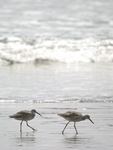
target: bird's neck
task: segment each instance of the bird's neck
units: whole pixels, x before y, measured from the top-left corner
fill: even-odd
[[[35,113],[33,112],[32,113],[35,117]]]
[[[86,120],[87,118],[87,116],[85,114],[83,117],[83,120]]]

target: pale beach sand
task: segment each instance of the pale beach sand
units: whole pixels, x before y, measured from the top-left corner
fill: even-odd
[[[107,149],[111,150],[113,147],[113,140],[112,142],[113,136],[113,103],[14,103],[16,104],[8,103],[1,103],[0,106],[0,144],[1,150],[10,150],[8,149],[14,150],[21,149],[25,150],[30,149],[34,150],[36,149],[45,150],[49,149],[50,150],[63,150],[73,149],[80,150],[107,150]],[[77,136],[75,133],[74,126],[73,128],[73,123],[70,123],[65,131],[64,135],[61,133],[67,121],[65,120],[61,117],[57,116],[57,113],[62,113],[67,111],[69,110],[73,110],[78,111],[84,114],[89,114],[91,118],[94,122],[95,123],[94,125],[89,121],[88,120],[77,123],[76,126],[79,134]],[[44,116],[42,117],[38,116],[38,115],[31,121],[28,123],[38,131],[34,132],[29,128],[27,127],[25,121],[23,124],[23,132],[24,133],[20,134],[19,129],[20,125],[20,121],[14,120],[15,119],[10,119],[8,116],[13,114],[21,110],[32,110],[30,109],[35,109]]]

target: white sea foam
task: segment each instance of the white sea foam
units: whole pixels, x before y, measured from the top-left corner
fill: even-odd
[[[90,100],[86,99],[87,100],[83,99],[80,100],[81,99],[79,99],[77,100],[41,100],[43,101],[35,100],[0,100],[0,103],[113,103],[113,100],[92,100],[94,99]]]
[[[113,60],[113,40],[100,40],[98,41],[93,39],[79,40],[47,40],[43,39],[33,40],[29,40],[29,41],[15,37],[9,37],[11,38],[4,39],[0,39],[0,57],[1,61],[0,62],[4,61],[3,60],[12,62],[17,63],[22,63],[33,62],[37,60],[44,60],[61,62],[68,63],[88,62],[112,62]]]

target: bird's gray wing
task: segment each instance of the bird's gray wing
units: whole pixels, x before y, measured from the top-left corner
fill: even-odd
[[[78,112],[74,111],[67,111],[66,113],[58,114],[58,115],[63,117],[66,118],[70,117],[79,118],[82,114]]]
[[[31,114],[31,112],[27,110],[23,110],[19,112],[16,113],[22,115],[27,115]]]
[[[73,111],[67,111],[66,114],[68,116],[73,116],[78,117],[83,115],[79,112]]]
[[[15,114],[13,115],[8,116],[11,118],[21,118],[22,114]]]

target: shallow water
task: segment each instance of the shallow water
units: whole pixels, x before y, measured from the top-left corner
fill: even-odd
[[[111,103],[51,103],[25,104],[21,104],[17,103],[19,104],[0,104],[0,108],[1,112],[0,111],[1,127],[0,142],[1,148],[6,150],[10,148],[11,149],[24,149],[42,149],[40,150],[49,149],[76,149],[91,149],[104,150],[108,149],[111,150],[113,146],[112,140],[113,136],[113,120],[112,122],[113,114],[113,104]],[[38,116],[38,115],[31,121],[29,121],[29,125],[30,125],[37,129],[39,131],[34,132],[23,123],[23,132],[24,133],[20,134],[19,129],[20,122],[13,119],[9,119],[8,116],[14,113],[23,109],[32,110],[30,109],[34,108],[44,116],[42,117]],[[73,123],[70,123],[65,131],[64,135],[61,133],[67,121],[60,117],[55,114],[60,113],[68,111],[69,110],[73,110],[78,111],[84,114],[89,114],[91,118],[94,122],[94,124],[87,120],[77,123],[76,126],[79,134],[77,136],[75,133],[74,126],[73,128]]]
[[[99,63],[77,64],[54,63],[53,63],[47,62],[49,63],[42,64],[44,63],[38,64],[16,64],[7,66],[1,66],[0,69],[1,73],[0,74],[0,102],[9,102],[7,101],[14,102],[20,102],[24,101],[35,102],[46,102],[67,101],[77,101],[75,100],[84,101],[112,101],[113,99],[113,95],[112,91],[113,87],[112,81],[113,83],[113,70],[112,63]]]

